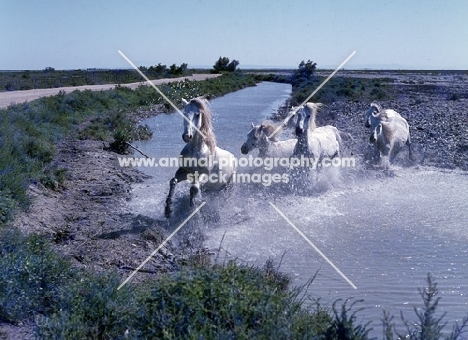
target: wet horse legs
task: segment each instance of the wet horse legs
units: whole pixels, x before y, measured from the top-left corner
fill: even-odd
[[[166,199],[165,213],[165,217],[168,218],[170,217],[173,211],[172,208],[172,200],[177,183],[183,181],[187,179],[187,172],[184,170],[179,168],[176,173],[174,177],[170,180],[170,187],[168,195]]]

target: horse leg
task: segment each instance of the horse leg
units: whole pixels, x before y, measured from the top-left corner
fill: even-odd
[[[196,176],[193,183],[191,187],[190,188],[190,205],[193,206],[194,206],[197,199],[200,198],[201,198],[200,181],[203,175],[203,179],[207,176],[206,174],[202,174],[197,178]]]
[[[187,179],[187,172],[184,170],[179,168],[176,173],[174,177],[170,180],[170,187],[168,195],[166,199],[165,213],[165,217],[168,218],[171,216],[173,210],[172,209],[172,199],[177,183],[183,181]]]
[[[413,161],[414,160],[413,157],[411,145],[411,140],[409,134],[408,136],[408,140],[407,138],[406,145],[408,146],[409,152],[409,157],[410,161]]]
[[[385,154],[387,155],[381,155],[381,166],[383,169],[384,170],[389,170],[390,166],[390,158],[389,154]]]

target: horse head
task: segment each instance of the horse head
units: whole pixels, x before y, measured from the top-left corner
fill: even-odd
[[[380,121],[380,117],[382,109],[380,105],[374,102],[372,102],[366,114],[365,127],[367,128],[371,128],[376,126]]]
[[[201,136],[201,140],[209,147],[211,152],[214,152],[214,148],[216,147],[216,141],[212,129],[211,118],[211,114],[208,101],[202,97],[198,97],[187,102],[186,100],[182,100],[185,106],[183,114],[184,114],[184,131],[182,135],[183,140],[188,144],[196,136]]]
[[[268,121],[265,121],[260,125],[255,126],[252,122],[252,127],[251,131],[247,134],[247,138],[246,142],[242,145],[241,150],[242,154],[246,154],[255,148],[258,148],[261,155],[268,151],[269,145],[273,142],[277,142],[279,136],[283,130],[282,126],[276,126],[272,123]]]
[[[306,115],[303,108],[301,108],[296,111],[297,118],[296,121],[295,133],[298,137],[302,135],[304,131],[304,127],[306,118]]]
[[[323,105],[319,103],[307,103],[301,108],[297,110],[297,114],[296,129],[295,130],[296,136],[300,137],[305,131],[309,130],[313,131],[316,127],[315,119],[317,111]]]
[[[247,139],[245,143],[241,146],[241,152],[242,154],[246,154],[255,148],[258,147],[258,141],[259,137],[258,130],[261,129],[261,125],[259,126],[255,126],[254,123],[250,123],[252,128],[250,131],[247,135]]]
[[[380,123],[377,125],[376,125],[371,134],[369,139],[370,141],[370,143],[374,144],[381,135],[382,133],[382,124]]]
[[[198,106],[193,103],[193,99],[189,102],[184,99],[181,99],[184,105],[184,109],[183,113],[185,117],[184,122],[184,130],[182,136],[183,141],[186,143],[190,142],[193,138],[197,130],[200,130],[201,126],[201,119],[200,115],[202,114]]]

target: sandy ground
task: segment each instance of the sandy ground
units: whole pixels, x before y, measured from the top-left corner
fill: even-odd
[[[60,91],[71,92],[75,90],[90,90],[94,91],[107,90],[114,88],[117,84],[107,84],[103,85],[90,85],[71,87],[64,87],[43,89],[39,89],[5,92],[0,92],[0,108],[5,108],[12,104],[20,103],[37,99],[46,96],[52,96],[58,94]],[[152,81],[154,85],[160,85],[164,83],[176,82],[186,80],[192,80],[199,81],[220,76],[220,74],[195,74],[192,76],[173,78],[169,78],[153,80]],[[119,84],[133,89],[138,87],[138,86],[147,84],[147,82],[143,81],[138,83]]]
[[[16,226],[26,233],[37,232],[48,236],[57,250],[72,260],[76,266],[99,271],[104,269],[119,268],[124,276],[142,263],[164,240],[166,232],[163,228],[166,221],[156,221],[146,217],[132,214],[127,207],[126,202],[131,199],[131,183],[142,182],[146,177],[135,168],[121,167],[118,163],[117,154],[107,150],[102,142],[86,140],[65,140],[58,145],[58,153],[51,166],[67,169],[67,178],[63,186],[57,190],[51,190],[38,183],[30,184],[29,192],[33,199],[33,203],[29,210],[21,214],[16,220]],[[173,269],[175,263],[170,244],[145,265],[143,272],[156,273]]]

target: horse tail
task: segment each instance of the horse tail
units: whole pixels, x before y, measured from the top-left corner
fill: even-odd
[[[349,133],[338,130],[338,135],[340,138],[339,142],[340,146],[340,150],[344,149],[343,148],[342,143],[343,145],[342,141],[348,142],[348,146],[349,144],[353,144],[354,146],[355,141],[351,134]],[[350,149],[352,148],[350,147],[349,147]]]
[[[338,132],[341,138],[345,141],[354,142],[354,139],[350,133],[345,132],[338,130]]]

